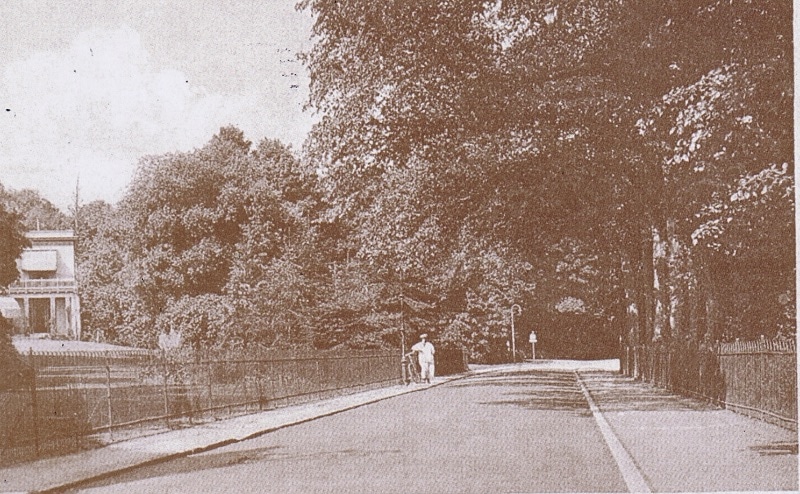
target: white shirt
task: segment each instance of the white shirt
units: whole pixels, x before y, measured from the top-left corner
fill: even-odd
[[[420,364],[426,363],[430,363],[434,362],[434,358],[435,350],[433,345],[429,342],[425,341],[426,342],[420,341],[412,346],[412,351],[418,352],[418,356]]]

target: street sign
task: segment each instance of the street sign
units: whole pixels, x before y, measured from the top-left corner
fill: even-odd
[[[531,343],[535,343],[537,342],[537,338],[535,332],[531,332],[529,339],[530,344]]]

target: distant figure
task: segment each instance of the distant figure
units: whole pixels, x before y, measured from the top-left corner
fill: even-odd
[[[435,348],[431,343],[427,341],[428,335],[423,333],[420,337],[420,341],[412,346],[412,351],[418,353],[418,359],[421,370],[421,379],[428,383],[434,378],[435,368],[434,360]]]

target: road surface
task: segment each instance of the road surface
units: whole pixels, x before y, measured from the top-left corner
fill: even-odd
[[[452,493],[521,492],[664,492],[797,490],[797,445],[795,433],[660,391],[607,372],[581,372],[539,369],[478,375],[401,396],[265,434],[257,438],[199,454],[141,468],[85,487],[86,492],[242,492]]]

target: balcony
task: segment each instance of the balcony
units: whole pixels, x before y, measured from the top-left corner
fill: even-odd
[[[30,280],[19,280],[9,285],[8,289],[9,295],[22,294],[35,294],[58,293],[77,293],[77,281],[74,279],[32,279]]]

